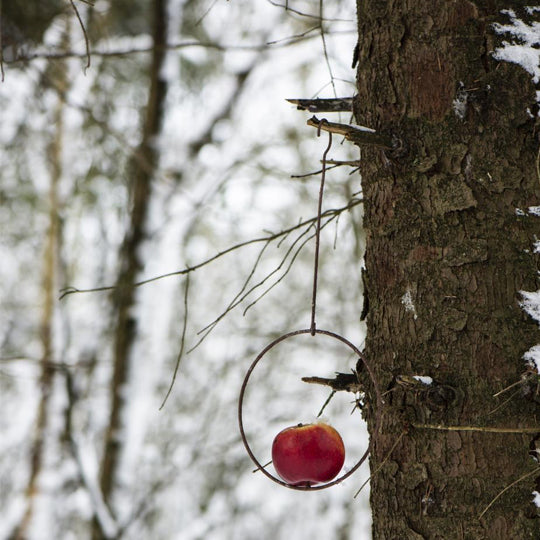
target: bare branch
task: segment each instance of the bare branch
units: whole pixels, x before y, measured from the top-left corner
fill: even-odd
[[[88,36],[83,22],[81,18],[80,14],[73,0],[69,0],[74,11],[79,23],[83,33],[85,42],[86,54],[87,59],[87,63],[84,69],[85,73],[88,68],[89,68],[91,64],[90,49]],[[88,4],[91,5],[93,4]]]
[[[337,92],[334,80],[334,76],[328,54],[325,33],[323,25],[323,0],[319,0],[319,15],[320,13],[319,22],[319,26],[321,39],[323,47],[323,51],[325,60],[327,66],[331,81],[334,97],[337,98]]]
[[[379,472],[390,457],[393,452],[405,434],[407,432],[403,431],[395,441],[391,448],[386,455],[372,475],[369,476],[357,491],[353,498],[356,498],[365,486],[371,479],[374,476]]]
[[[297,110],[306,110],[315,113],[320,112],[352,112],[353,97],[347,97],[347,98],[311,99],[285,99],[290,103],[297,105]]]
[[[267,0],[271,5],[285,9],[287,12],[291,12],[298,15],[302,17],[314,19],[318,21],[337,22],[349,22],[354,23],[354,21],[350,19],[332,18],[324,19],[321,14],[317,15],[313,14],[305,13],[290,7],[286,4],[280,4],[272,0]]]
[[[190,275],[187,273],[184,291],[184,317],[179,351],[172,379],[169,388],[161,405],[158,410],[162,410],[173,388],[177,375],[181,360],[182,360],[185,346],[185,339],[187,326],[188,316],[188,297],[189,291]]]
[[[520,482],[533,475],[538,473],[540,470],[539,466],[531,471],[522,476],[507,486],[497,494],[489,504],[482,512],[478,517],[478,519],[482,518],[482,517],[496,501],[499,498],[509,489]]]
[[[238,100],[245,86],[247,80],[254,69],[260,62],[261,53],[256,58],[248,67],[235,75],[235,86],[228,100],[222,109],[211,119],[203,133],[195,140],[188,144],[189,154],[193,156],[197,154],[204,145],[212,142],[212,136],[215,126],[221,121],[230,117],[234,107]]]
[[[127,49],[121,49],[106,51],[92,50],[92,57],[108,58],[121,57],[137,54],[151,53],[155,50],[162,50],[169,51],[180,50],[186,48],[204,48],[211,49],[223,52],[234,51],[263,51],[267,49],[269,45],[265,42],[251,45],[239,45],[221,44],[214,42],[190,41],[168,44],[158,47],[151,45],[144,47],[134,47]],[[87,52],[67,51],[54,52],[52,51],[42,51],[18,57],[8,61],[4,59],[4,64],[17,64],[39,59],[59,60],[69,58],[87,58]],[[286,43],[276,43],[272,46],[275,48],[287,46],[318,37],[317,35],[294,38]],[[342,31],[326,32],[327,35],[332,34],[351,34],[355,31]]]
[[[533,433],[540,433],[540,426],[534,427],[519,427],[515,428],[499,427],[471,426],[450,426],[434,424],[419,424],[413,423],[412,426],[417,429],[424,429],[448,431],[466,431],[490,433],[512,434]]]
[[[317,220],[317,216],[301,222],[296,225],[277,233],[273,233],[266,236],[249,240],[239,243],[219,252],[213,256],[195,265],[176,271],[163,274],[134,283],[133,287],[139,287],[165,278],[184,275],[197,270],[234,251],[253,244],[275,240],[289,234],[289,233],[313,223]],[[104,286],[84,289],[81,289],[71,286],[61,289],[60,299],[72,294],[79,293],[89,293],[110,291],[116,289],[115,285]],[[354,198],[346,205],[340,208],[326,210],[321,217],[333,216],[351,209],[359,204],[363,203],[363,199],[358,198]]]
[[[311,239],[315,237],[315,233],[304,240],[292,257],[290,262],[286,269],[280,277],[260,295],[244,309],[243,314],[244,316],[250,308],[254,306],[257,302],[265,296],[286,277],[293,265],[297,257],[303,248]]]
[[[304,38],[319,28],[318,26],[314,26],[305,31],[301,33],[271,41],[267,41],[267,45],[274,45],[289,42],[299,41],[299,40]]]
[[[199,346],[221,320],[233,309],[239,305],[254,291],[265,283],[275,274],[280,271],[294,248],[301,238],[308,233],[312,226],[311,224],[306,230],[299,235],[288,249],[284,257],[276,268],[251,288],[239,298],[233,303],[228,306],[214,321],[198,332],[198,335],[203,334],[200,340],[187,352],[191,352]],[[284,273],[270,286],[250,304],[249,304],[242,314],[245,315],[248,310],[278,284],[279,284],[288,273],[297,256],[307,242],[315,236],[311,235],[301,243],[301,244],[293,255]]]
[[[342,135],[348,140],[358,145],[361,144],[367,144],[379,146],[386,148],[392,148],[392,142],[390,138],[375,131],[368,128],[361,128],[345,124],[330,122],[324,119],[320,120],[314,116],[307,121],[307,125],[330,132]]]
[[[358,168],[360,164],[360,160],[348,161],[350,160],[345,161],[335,160],[326,160],[326,165],[330,164],[331,166],[327,166],[326,169],[327,171],[341,166],[350,166],[355,168],[350,174],[354,173]],[[291,178],[305,178],[321,174],[323,169],[322,168],[318,170],[300,175],[291,175]]]
[[[307,383],[327,386],[331,388],[335,391],[345,391],[355,393],[363,391],[363,387],[359,381],[357,374],[353,372],[354,373],[336,373],[336,376],[332,379],[314,376],[306,377],[302,377],[302,381]]]

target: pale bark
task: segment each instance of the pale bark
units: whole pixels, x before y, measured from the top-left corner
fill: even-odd
[[[39,492],[39,478],[43,465],[45,446],[44,441],[48,428],[49,406],[56,362],[54,344],[55,328],[54,324],[57,284],[60,229],[58,188],[62,172],[62,154],[64,126],[63,122],[64,106],[63,94],[67,83],[65,66],[61,61],[51,73],[58,88],[58,102],[53,116],[54,134],[49,146],[49,155],[51,172],[48,196],[48,225],[43,254],[42,292],[43,298],[40,328],[40,339],[42,347],[41,370],[39,381],[40,398],[37,411],[30,457],[30,473],[26,490],[27,506],[23,517],[13,537],[21,540],[27,537],[27,532],[31,524],[34,512],[35,498]]]

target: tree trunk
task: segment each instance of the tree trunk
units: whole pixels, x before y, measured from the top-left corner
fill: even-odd
[[[30,457],[30,471],[26,494],[26,508],[22,519],[12,536],[16,540],[27,538],[34,514],[36,497],[39,493],[39,478],[44,466],[44,458],[48,426],[49,409],[53,387],[55,354],[54,340],[55,330],[54,321],[57,285],[57,264],[59,249],[60,229],[58,189],[62,173],[62,159],[64,128],[64,94],[67,90],[66,65],[60,61],[55,69],[49,72],[58,91],[58,98],[53,117],[54,133],[48,146],[50,162],[50,182],[48,194],[48,224],[43,257],[43,274],[42,278],[43,296],[40,329],[40,339],[42,350],[39,384],[40,398],[37,411]],[[63,40],[64,44],[68,44],[69,34],[69,22],[67,24]]]
[[[125,404],[123,387],[128,379],[130,355],[136,334],[134,317],[131,311],[135,302],[135,282],[142,265],[140,260],[139,249],[144,239],[147,212],[150,202],[151,184],[158,162],[158,151],[156,147],[156,138],[160,131],[165,103],[166,83],[162,77],[161,72],[165,55],[167,28],[166,0],[153,0],[153,41],[154,45],[150,76],[150,85],[148,101],[146,108],[141,142],[130,161],[129,168],[132,204],[129,229],[126,234],[121,250],[121,266],[113,299],[117,315],[115,328],[114,361],[114,370],[111,385],[111,405],[109,422],[105,439],[105,449],[102,463],[100,483],[104,501],[110,505],[120,457],[122,438],[122,416]],[[98,522],[94,520],[94,538],[103,538],[103,533]]]
[[[386,400],[381,411],[372,406],[367,415],[374,446],[371,457],[371,497],[374,539],[513,539],[538,538],[538,509],[530,503],[540,471],[529,455],[529,446],[540,429],[534,384],[538,379],[533,372],[521,378],[526,370],[522,355],[539,340],[536,326],[521,309],[519,291],[538,289],[537,257],[532,248],[538,223],[525,210],[539,201],[539,181],[535,164],[537,154],[536,119],[526,109],[536,111],[535,92],[528,73],[516,65],[496,62],[491,55],[494,41],[493,22],[505,20],[499,11],[519,2],[442,1],[390,2],[359,0],[358,93],[353,106],[357,122],[391,136],[396,144],[394,150],[362,149],[362,178],[365,207],[367,291],[369,299],[368,332],[365,352]],[[435,382],[428,386],[412,376],[431,376]],[[529,432],[501,432],[497,429],[534,428]],[[519,384],[499,396],[494,394],[521,380]],[[380,432],[375,432],[375,418],[380,418]]]

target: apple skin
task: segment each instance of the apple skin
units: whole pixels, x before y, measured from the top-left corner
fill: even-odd
[[[278,433],[274,439],[272,447],[272,459],[275,470],[282,479],[289,484],[296,486],[309,486],[319,483],[326,483],[335,478],[342,468],[345,457],[345,448],[340,435],[333,427],[324,423],[315,423],[288,427]]]

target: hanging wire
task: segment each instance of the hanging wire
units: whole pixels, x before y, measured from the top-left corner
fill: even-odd
[[[314,269],[311,314],[310,334],[315,337],[316,331],[316,323],[315,319],[316,315],[316,306],[318,279],[319,254],[320,242],[321,221],[323,196],[324,190],[326,171],[326,163],[327,155],[331,148],[332,144],[332,133],[328,132],[329,138],[327,147],[323,153],[322,162],[321,180],[319,192],[318,205],[317,220],[315,241]],[[317,130],[317,136],[320,136],[321,132],[321,126],[327,122],[327,119],[322,119]]]

